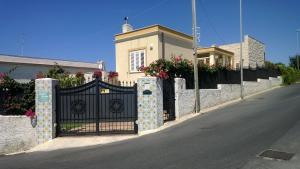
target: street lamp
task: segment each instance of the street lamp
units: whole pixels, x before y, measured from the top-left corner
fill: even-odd
[[[297,35],[297,47],[298,49],[297,54],[295,60],[296,58],[297,66],[298,71],[299,69],[299,53],[300,55],[299,51],[300,53],[299,40],[299,35],[300,29],[298,29],[297,31],[296,29]]]
[[[242,46],[243,40],[243,27],[242,20],[243,22],[242,17],[242,0],[240,0],[240,69],[241,85],[241,91],[240,96],[242,100],[244,97],[244,93],[243,78],[243,58],[242,56],[243,52],[242,48],[243,50]]]

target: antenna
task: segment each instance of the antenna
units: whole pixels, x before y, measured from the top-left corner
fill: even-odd
[[[126,16],[125,18],[124,16],[124,20],[127,25],[128,23],[128,19],[130,18]]]
[[[21,56],[23,56],[24,52],[24,46],[25,42],[24,37],[24,33],[22,33],[20,39],[20,44],[21,52]]]

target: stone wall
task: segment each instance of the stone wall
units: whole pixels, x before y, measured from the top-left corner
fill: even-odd
[[[186,84],[185,79],[181,78],[175,78],[175,117],[181,117],[185,115],[195,111],[195,93],[193,89],[186,89]]]
[[[261,42],[249,36],[244,37],[246,38],[245,41],[248,41],[248,53],[249,65],[251,68],[262,67],[264,65],[265,57],[265,45]]]
[[[30,118],[29,118],[25,116],[0,116],[0,155],[10,153],[22,151],[26,150],[36,145],[37,145],[36,133],[36,129],[32,127],[31,123]]]
[[[218,84],[218,89],[200,89],[200,109],[202,110],[208,108],[240,98],[240,91],[241,89],[239,84]],[[193,113],[195,110],[195,93],[193,89],[186,89],[185,84],[185,79],[177,78],[175,80],[175,110],[176,118],[179,118],[185,115]],[[269,89],[273,87],[278,86],[282,83],[281,77],[275,78],[270,78],[268,79],[258,79],[257,82],[252,82],[244,81],[244,95],[246,96],[260,92]]]

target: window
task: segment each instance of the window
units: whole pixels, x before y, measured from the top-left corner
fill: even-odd
[[[145,50],[138,50],[136,51],[132,51],[129,53],[130,59],[130,72],[139,72],[139,68],[145,65]]]

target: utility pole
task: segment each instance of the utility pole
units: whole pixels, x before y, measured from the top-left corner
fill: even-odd
[[[298,29],[297,31],[296,29],[297,35],[297,46],[298,50],[296,55],[296,59],[295,57],[297,63],[297,67],[298,71],[300,70],[299,67],[299,58],[300,52],[299,39],[299,35],[300,29]]]
[[[244,93],[243,78],[243,53],[242,46],[243,48],[242,42],[243,44],[243,27],[242,12],[242,0],[240,0],[240,69],[241,85],[241,89],[240,96],[242,100],[244,97]]]
[[[196,113],[200,112],[200,102],[199,85],[198,73],[197,60],[197,33],[196,12],[196,4],[195,0],[192,0],[192,15],[193,37],[193,46],[194,52],[193,56],[194,60],[194,73],[195,97],[195,111]]]

